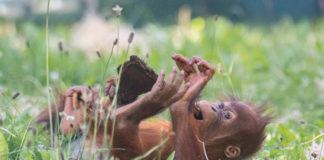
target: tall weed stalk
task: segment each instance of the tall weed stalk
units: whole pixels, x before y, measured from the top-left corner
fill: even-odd
[[[47,3],[46,21],[46,81],[47,99],[49,111],[50,127],[50,132],[51,138],[50,136],[51,142],[51,146],[52,148],[54,144],[53,140],[54,136],[53,133],[53,129],[52,114],[50,100],[49,82],[49,29],[48,31],[49,25],[48,27],[49,19],[49,12],[50,0],[48,0]]]

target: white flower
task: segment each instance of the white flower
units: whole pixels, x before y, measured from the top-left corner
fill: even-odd
[[[59,73],[57,72],[51,72],[50,76],[51,80],[53,80],[54,81],[59,79]]]
[[[322,160],[323,157],[324,159],[324,143],[323,141],[318,144],[317,144],[314,139],[311,146],[310,146],[304,151],[306,156],[307,160]]]
[[[121,12],[123,8],[122,8],[118,5],[116,5],[113,9],[113,10],[115,13],[116,17],[120,17],[121,16]]]

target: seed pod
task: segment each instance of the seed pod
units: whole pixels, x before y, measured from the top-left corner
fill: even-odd
[[[104,156],[102,152],[99,153],[99,158],[97,159],[101,160],[104,160]]]
[[[30,148],[32,144],[30,140],[28,140],[27,143],[26,147],[27,145],[27,148]]]
[[[64,155],[62,151],[60,151],[60,159],[63,160],[64,160]]]
[[[21,93],[17,92],[12,96],[12,100],[15,100],[20,94]]]
[[[118,38],[116,38],[113,44],[114,46],[117,45],[118,41]]]
[[[27,39],[26,44],[27,48],[30,48],[30,43]]]
[[[101,55],[99,51],[96,51],[97,56],[100,58],[101,58]]]
[[[28,131],[31,131],[34,136],[38,135],[37,134],[37,129],[34,127],[30,127],[32,126],[28,127]]]
[[[299,123],[304,124],[305,124],[305,120],[300,120]]]
[[[132,43],[134,36],[134,32],[131,32],[128,39],[128,43]]]
[[[217,21],[219,17],[220,16],[216,14],[215,16],[214,14],[214,20]]]
[[[58,44],[59,51],[62,52],[63,50],[63,43],[60,41]]]
[[[310,154],[312,155],[311,156],[315,159],[317,156],[318,155],[314,152]]]

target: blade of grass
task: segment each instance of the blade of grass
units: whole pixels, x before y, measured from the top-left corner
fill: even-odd
[[[139,160],[143,159],[148,156],[153,152],[159,148],[166,143],[169,139],[171,134],[169,135],[164,139],[160,143],[153,147],[148,151],[142,155],[135,158],[132,160]]]
[[[29,127],[32,120],[30,120],[27,126],[25,131],[21,142],[19,148],[21,150],[25,140],[26,136],[28,132],[28,127]],[[19,154],[18,153],[15,159],[17,160]]]
[[[16,137],[16,135],[15,135],[8,130],[2,127],[0,127],[0,130],[2,130],[6,132],[10,135],[14,137],[15,139]]]

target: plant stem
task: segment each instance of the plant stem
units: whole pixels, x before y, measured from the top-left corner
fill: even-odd
[[[112,112],[113,119],[112,128],[110,136],[110,142],[109,147],[111,150],[114,138],[114,132],[116,120],[116,112],[117,106],[116,102],[117,100],[117,96],[119,88],[121,73],[123,69],[123,64],[124,66],[123,62],[119,71],[115,93],[112,104],[113,107]],[[119,41],[120,43],[119,37],[120,23],[120,19],[118,16],[117,21],[117,36],[118,40],[117,45],[117,56],[119,56]]]
[[[129,51],[130,44],[129,42],[127,48],[126,52],[126,56],[127,56]]]
[[[120,30],[120,19],[118,16],[117,21],[117,40],[118,38],[117,45],[117,57],[119,54],[119,46],[120,38],[119,40]]]
[[[51,137],[50,136],[51,142],[51,147],[53,147],[53,129],[52,116],[51,112],[52,113],[51,109],[50,100],[49,83],[49,39],[48,26],[49,16],[49,12],[50,0],[48,0],[47,6],[46,19],[46,75],[47,97],[49,112],[50,125],[50,129]]]
[[[112,46],[110,54],[105,65],[104,66],[102,75],[102,79],[101,83],[102,81],[101,88],[101,89],[105,87],[104,86],[105,81],[104,81],[108,66],[113,53],[114,47],[114,43],[113,46]]]
[[[92,150],[94,146],[95,148],[96,140],[97,133],[98,127],[98,108],[100,107],[95,107],[94,112],[95,110],[95,118],[94,122],[95,120],[94,127],[94,133],[93,136],[94,134],[93,139],[91,146],[90,152],[92,155]]]

